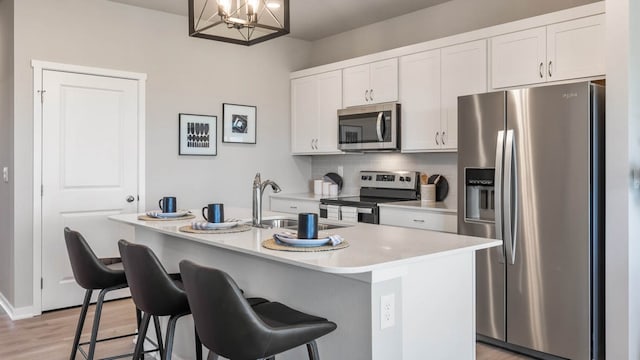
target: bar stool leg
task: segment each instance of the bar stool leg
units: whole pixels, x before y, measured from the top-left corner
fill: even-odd
[[[151,315],[144,313],[142,319],[139,329],[133,356],[132,359],[143,359],[144,356],[143,347]]]
[[[315,340],[306,344],[308,352],[309,359],[312,360],[319,360],[319,352],[318,350],[316,341]]]
[[[194,325],[195,344],[196,348],[196,360],[202,360],[202,344]]]
[[[104,298],[106,294],[110,289],[104,289],[100,291],[97,301],[95,311],[93,327],[89,347],[89,351],[87,356],[87,360],[93,360],[96,346],[97,335],[98,333],[99,325]]]
[[[154,324],[156,335],[158,349],[160,357],[160,359],[164,359],[164,355],[163,340],[160,325],[159,317],[155,316],[153,316]]]
[[[91,295],[92,297],[93,290],[86,290],[84,299],[80,315],[78,321],[72,349],[71,351],[70,360],[75,360],[81,336],[82,331],[90,303]]]
[[[172,354],[173,342],[175,333],[175,329],[178,318],[184,315],[183,313],[179,315],[174,315],[169,318],[165,343],[166,348],[164,360],[171,360]]]

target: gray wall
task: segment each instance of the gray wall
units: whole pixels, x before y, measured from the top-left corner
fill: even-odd
[[[11,140],[13,111],[13,75],[12,71],[13,65],[13,0],[0,0],[0,172],[3,167],[8,167],[12,170],[11,162],[12,152]],[[13,303],[13,246],[11,226],[12,212],[11,182],[6,184],[0,177],[0,291],[9,301]]]
[[[32,303],[32,147],[32,59],[147,73],[146,138],[147,209],[157,208],[157,199],[164,194],[176,194],[180,208],[200,207],[211,201],[223,202],[229,206],[251,207],[251,182],[256,170],[276,180],[285,191],[303,191],[311,170],[311,160],[307,157],[290,157],[290,117],[289,72],[307,66],[310,44],[300,40],[281,38],[250,47],[241,46],[188,37],[186,17],[128,6],[103,0],[21,0],[15,2],[15,78],[20,80],[15,83],[15,226],[16,280],[15,307],[28,306]],[[218,157],[177,156],[177,127],[179,112],[219,115]],[[257,145],[250,145],[221,143],[222,102],[257,105]]]
[[[313,42],[312,55],[312,61],[314,66],[342,60],[457,34],[512,21],[556,11],[589,3],[596,2],[596,0],[452,0],[439,5],[363,27],[322,39]]]

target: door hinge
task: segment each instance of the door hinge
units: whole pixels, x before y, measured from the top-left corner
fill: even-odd
[[[43,289],[44,281],[42,277],[41,278],[41,291]]]
[[[41,103],[45,102],[44,101],[44,95],[46,91],[47,90],[42,89],[44,90],[38,90],[38,92],[40,95],[41,99]]]

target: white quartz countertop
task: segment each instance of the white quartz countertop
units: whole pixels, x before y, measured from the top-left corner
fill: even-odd
[[[419,210],[435,212],[447,213],[451,213],[456,214],[458,209],[449,207],[443,202],[427,202],[419,200],[414,200],[412,201],[403,201],[386,203],[382,203],[378,204],[379,207],[400,208],[414,210]]]
[[[173,236],[182,240],[195,242],[252,255],[258,257],[328,273],[345,274],[357,274],[425,261],[433,257],[478,250],[501,245],[503,241],[497,240],[422,230],[361,223],[327,231],[341,235],[351,246],[340,250],[317,252],[297,252],[270,250],[261,246],[262,241],[271,238],[273,233],[283,229],[262,229],[254,228],[245,232],[220,234],[195,234],[178,231],[179,227],[189,224],[194,220],[168,221],[146,221],[138,220],[138,214],[112,215],[109,219],[164,234]],[[251,210],[240,208],[225,208],[225,217],[245,219],[250,223]],[[268,212],[264,212],[263,219],[276,218],[297,218],[293,215]],[[320,219],[320,223],[338,223],[324,219]],[[193,210],[194,215],[201,212]],[[202,220],[198,214],[196,220]],[[321,230],[320,235],[327,233]]]

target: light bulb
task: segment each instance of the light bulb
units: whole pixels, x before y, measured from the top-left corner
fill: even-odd
[[[259,0],[248,0],[247,3],[247,14],[249,15],[253,15],[257,13],[258,12],[258,8]]]
[[[231,0],[218,0],[218,11],[222,16],[222,14],[226,15],[229,14],[231,5]]]

